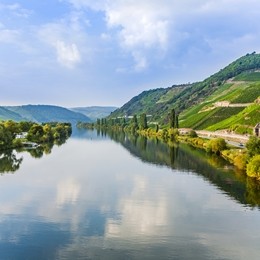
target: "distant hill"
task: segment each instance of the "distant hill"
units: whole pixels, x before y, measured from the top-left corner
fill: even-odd
[[[66,122],[77,123],[78,121],[87,122],[92,121],[88,117],[82,114],[74,112],[66,108],[57,106],[45,105],[25,105],[21,106],[12,106],[0,107],[0,120],[6,120],[10,119],[16,121],[22,121],[22,120],[38,122],[49,122],[53,121],[58,122]]]
[[[92,106],[90,107],[80,107],[70,108],[72,111],[81,113],[88,117],[93,121],[96,121],[97,118],[103,118],[108,116],[114,111],[118,108],[117,107],[105,106]]]
[[[15,121],[22,121],[24,119],[21,115],[16,113],[12,111],[7,109],[8,108],[2,107],[0,105],[0,120],[7,120],[11,119]]]
[[[176,85],[166,88],[161,88],[145,91],[133,98],[110,115],[111,118],[124,116],[139,115],[143,113],[150,115],[149,120],[157,122],[160,124],[167,124],[170,111],[173,107],[180,116],[180,126],[198,129],[214,129],[213,125],[218,124],[218,129],[229,128],[237,124],[244,127],[252,127],[256,122],[260,122],[260,107],[258,98],[260,95],[260,54],[253,53],[248,54],[238,59],[208,78],[203,81],[190,84]],[[245,104],[234,106],[220,106],[218,102],[225,101],[235,104]],[[222,125],[220,122],[224,120],[230,120]],[[233,118],[237,115],[241,119]]]

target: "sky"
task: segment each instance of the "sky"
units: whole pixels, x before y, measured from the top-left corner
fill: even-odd
[[[97,105],[104,106],[121,106],[135,96],[145,90],[157,88],[165,88],[177,84],[200,81],[220,70],[231,62],[245,54],[260,51],[260,0],[254,0],[68,0],[46,0],[42,1],[30,0],[0,0],[0,105],[46,104],[70,107],[81,107]]]

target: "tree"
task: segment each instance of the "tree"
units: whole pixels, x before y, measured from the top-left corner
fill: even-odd
[[[175,127],[175,115],[176,117],[175,111],[173,108],[170,113],[170,127],[173,128]]]
[[[255,155],[260,154],[260,138],[259,138],[255,136],[251,136],[249,139],[249,140],[246,145],[247,150],[248,148],[248,153],[250,157],[253,157]]]
[[[207,146],[207,150],[208,152],[212,152],[218,154],[220,154],[220,152],[226,149],[226,141],[222,138],[215,138],[217,139],[213,139],[208,142]]]
[[[138,116],[134,115],[131,121],[131,128],[132,132],[135,132],[138,128],[137,117]]]
[[[13,137],[11,131],[7,130],[4,125],[0,124],[0,149],[6,149],[11,147],[12,145]]]
[[[10,134],[11,132],[13,138],[15,138],[16,134],[20,132],[19,124],[11,120],[6,121],[4,122],[4,126],[6,130],[10,131]]]
[[[247,166],[247,171],[246,171],[248,176],[251,177],[258,178],[256,179],[260,180],[260,154],[256,155],[249,161],[249,162]]]
[[[175,119],[176,123],[175,121],[176,127],[177,128],[179,128],[179,118],[177,117],[179,117],[177,113]]]
[[[145,113],[143,113],[140,115],[139,123],[139,127],[142,131],[143,130],[148,128],[147,122],[147,118]]]
[[[42,138],[44,134],[43,126],[42,125],[34,124],[30,129],[28,132],[27,138],[29,141],[36,142],[41,142],[42,140]]]

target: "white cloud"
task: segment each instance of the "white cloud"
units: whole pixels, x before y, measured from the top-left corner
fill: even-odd
[[[212,51],[216,46],[210,46],[211,42],[221,41],[224,45],[231,38],[235,39],[243,37],[245,34],[243,30],[238,29],[241,23],[249,25],[250,19],[256,21],[259,15],[260,5],[260,1],[256,0],[222,0],[218,1],[212,0],[185,0],[181,1],[177,0],[166,0],[162,1],[154,0],[99,0],[95,1],[87,0],[67,0],[77,9],[91,8],[94,10],[103,12],[106,20],[109,32],[116,37],[122,49],[131,55],[135,63],[134,69],[137,71],[144,69],[153,58],[151,53],[163,59],[170,52],[178,52],[182,47],[183,43],[188,52],[194,48],[194,40],[196,50],[198,48],[202,50],[207,46],[207,51]],[[255,23],[251,25],[258,28],[254,33],[258,34],[259,28]],[[189,35],[188,39],[182,39],[181,35]],[[236,30],[240,32],[240,35],[233,34]],[[201,47],[198,40],[200,37]]]
[[[18,39],[19,34],[20,35],[19,31],[15,30],[7,29],[2,27],[1,29],[1,23],[0,25],[0,44],[1,42],[4,43],[16,43]]]
[[[6,4],[8,5],[2,4],[0,2],[0,11],[9,12],[13,15],[18,16],[16,17],[28,18],[33,12],[30,10],[23,8],[20,4],[16,3],[12,4]]]
[[[82,51],[80,50],[86,48],[86,33],[83,31],[82,24],[86,25],[86,20],[81,21],[81,14],[77,12],[73,12],[72,14],[65,19],[58,20],[53,23],[44,24],[38,31],[38,36],[40,40],[48,45],[55,50],[56,56],[57,61],[63,66],[69,68],[73,68],[82,61]]]
[[[73,68],[76,64],[80,62],[81,59],[79,51],[75,43],[69,44],[67,44],[62,41],[57,41],[55,45],[56,46],[57,56],[58,61],[60,64],[69,68]]]

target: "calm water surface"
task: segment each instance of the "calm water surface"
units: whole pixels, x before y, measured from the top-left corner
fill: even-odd
[[[258,184],[231,169],[229,165],[213,157],[209,157],[201,152],[184,145],[169,147],[157,141],[148,141],[143,138],[127,137],[123,135],[109,137],[93,132],[81,131],[61,146],[54,146],[51,151],[39,158],[32,157],[28,152],[14,152],[10,155],[1,154],[0,159],[0,168],[2,172],[0,178],[0,259],[152,259],[260,259],[260,189]]]

